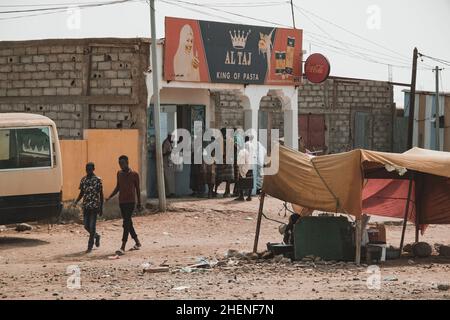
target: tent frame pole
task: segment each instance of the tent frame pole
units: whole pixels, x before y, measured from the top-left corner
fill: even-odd
[[[415,173],[411,172],[408,189],[407,201],[405,206],[405,210],[403,224],[401,237],[400,246],[400,256],[401,254],[403,249],[404,241],[405,234],[408,216],[412,190],[412,186],[414,179],[414,174]],[[417,217],[417,213],[416,211],[416,215]],[[416,229],[417,231],[417,226]]]
[[[421,199],[421,197],[417,197],[417,194],[422,192],[422,185],[423,181],[421,177],[418,177],[420,178],[415,180],[416,183],[415,187],[416,193],[416,208],[415,227],[415,242],[419,242],[419,238],[420,220],[420,216],[421,212],[420,207],[421,207],[420,204],[417,199]]]
[[[258,244],[260,232],[260,230],[262,218],[264,204],[265,194],[263,191],[260,196],[260,202],[258,214],[256,229],[254,243],[253,249],[253,253],[257,253]]]
[[[360,217],[356,218],[355,223],[355,241],[356,239],[355,246],[355,251],[356,249],[355,256],[355,262],[358,266],[361,262],[361,252],[362,232],[362,221],[361,217],[362,215],[361,213]]]

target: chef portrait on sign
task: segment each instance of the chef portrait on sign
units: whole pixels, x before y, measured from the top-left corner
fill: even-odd
[[[191,26],[186,24],[180,29],[180,36],[179,41],[178,48],[174,57],[174,71],[176,80],[193,81],[200,81],[199,64],[199,60],[197,51],[194,52],[194,34],[193,30]]]

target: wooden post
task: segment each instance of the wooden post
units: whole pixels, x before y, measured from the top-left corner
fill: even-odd
[[[259,238],[261,222],[262,218],[264,204],[265,194],[263,191],[260,196],[260,202],[258,214],[256,230],[254,242],[253,252],[256,253],[257,251]]]
[[[415,224],[415,242],[419,242],[420,221],[421,221],[420,217],[421,213],[421,204],[420,202],[421,196],[423,192],[423,176],[421,175],[417,175],[414,180],[415,182],[415,207],[416,211]]]
[[[361,260],[361,252],[362,232],[362,225],[361,216],[355,219],[355,246],[356,250],[355,255],[355,262],[358,266],[360,264]]]
[[[413,143],[413,129],[414,125],[415,103],[416,84],[417,68],[417,64],[418,52],[417,48],[414,48],[413,53],[413,63],[412,67],[411,86],[409,102],[409,106],[408,131],[407,148],[411,150]]]
[[[413,179],[414,174],[412,171],[410,176],[409,183],[407,199],[407,202],[405,208],[404,218],[402,232],[401,236],[400,249],[400,256],[401,254],[403,249],[405,232],[406,230],[407,220],[409,211],[409,207],[411,196],[412,190],[412,186],[414,178]]]
[[[415,242],[419,242],[419,229],[418,216],[417,209],[416,211],[416,220],[415,227],[416,225],[415,232]]]

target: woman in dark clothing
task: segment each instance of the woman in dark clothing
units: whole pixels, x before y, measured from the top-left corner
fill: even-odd
[[[226,155],[227,147],[227,143],[233,143],[233,139],[227,140],[226,137],[226,129],[222,127],[221,131],[224,138],[224,144],[222,149],[223,159],[223,164],[216,164],[216,175],[215,192],[216,195],[218,187],[222,182],[226,183],[225,193],[223,195],[224,198],[230,196],[230,184],[235,181],[234,164],[227,164],[227,154]]]
[[[190,189],[193,191],[192,196],[202,197],[205,191],[206,177],[206,172],[205,165],[203,162],[199,164],[194,163],[194,153],[193,151],[191,157],[192,161],[190,175]]]

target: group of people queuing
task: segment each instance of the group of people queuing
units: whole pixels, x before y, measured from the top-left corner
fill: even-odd
[[[256,191],[257,195],[261,191],[263,176],[263,169],[267,152],[265,147],[251,134],[245,135],[241,132],[234,129],[232,136],[227,136],[225,127],[220,130],[222,136],[221,143],[217,144],[221,151],[220,154],[213,148],[210,154],[212,161],[204,161],[207,154],[207,148],[204,143],[197,144],[191,143],[191,154],[190,177],[189,186],[192,191],[191,196],[201,198],[203,197],[214,198],[218,196],[218,189],[221,184],[225,183],[225,190],[222,196],[225,198],[233,196],[239,201],[252,201],[252,193],[256,181]],[[181,135],[177,141],[170,132],[162,145],[164,175],[166,196],[170,198],[175,197],[175,171],[183,171],[183,165],[173,159],[182,159],[182,154],[175,152],[175,146],[183,141]],[[195,154],[201,155],[200,161],[194,161]],[[216,140],[213,136],[209,144],[213,144]],[[220,162],[218,157],[223,157]],[[232,148],[228,147],[232,144]],[[231,150],[234,152],[226,152]]]

